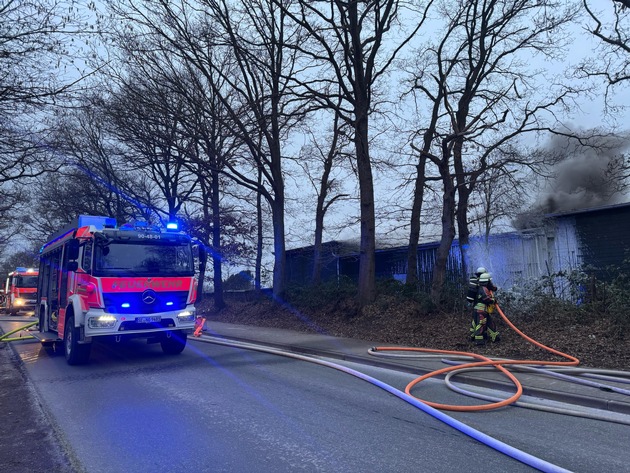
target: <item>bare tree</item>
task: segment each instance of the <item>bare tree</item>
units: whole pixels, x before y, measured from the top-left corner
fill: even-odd
[[[272,2],[248,0],[236,2],[204,0],[194,4],[184,1],[177,5],[170,2],[143,2],[141,9],[131,2],[127,5],[112,1],[112,6],[119,16],[159,39],[158,45],[196,69],[207,78],[209,84],[217,84],[211,77],[217,74],[222,80],[223,88],[214,90],[230,114],[231,131],[244,142],[250,157],[230,165],[229,170],[231,177],[242,185],[259,193],[266,199],[272,210],[274,238],[274,261],[273,290],[276,298],[281,298],[285,290],[285,204],[282,148],[292,129],[302,118],[306,111],[302,103],[296,103],[286,80],[295,66],[295,56],[286,47],[288,42],[300,42],[299,30],[287,27],[285,14]],[[215,62],[217,51],[230,50],[229,64]],[[234,96],[239,97],[236,102],[227,99]],[[257,178],[259,171],[263,178],[260,182]]]
[[[36,180],[36,192],[32,192],[31,199],[32,203],[31,224],[35,238],[44,238],[79,214],[102,215],[112,216],[119,222],[124,222],[138,216],[145,206],[139,202],[146,200],[146,195],[151,195],[152,187],[126,166],[122,144],[116,141],[107,130],[101,110],[102,100],[97,96],[84,95],[82,106],[78,106],[59,118],[50,139],[50,146],[55,149],[56,153],[63,156],[63,165],[56,172],[44,174]]]
[[[589,0],[583,0],[583,4],[588,16],[595,23],[587,29],[592,35],[600,41],[599,54],[584,61],[577,70],[577,76],[583,78],[594,77],[603,79],[606,84],[606,104],[614,110],[619,107],[609,101],[611,89],[626,84],[630,81],[630,11],[627,10],[630,5],[630,0],[612,0],[611,5],[604,5],[610,11],[605,13],[594,8],[592,4],[597,3],[597,7],[602,7],[602,2],[593,2]]]
[[[80,2],[73,0],[7,0],[0,3],[0,203],[3,221],[0,225],[0,250],[3,243],[14,239],[15,231],[4,225],[14,217],[25,219],[28,194],[22,188],[33,183],[32,179],[58,169],[63,163],[63,157],[50,145],[51,131],[46,128],[46,123],[52,111],[58,109],[61,104],[67,103],[66,96],[85,75],[73,62],[81,63],[79,41],[72,43],[75,38],[89,41],[90,28],[99,22],[96,16],[89,18],[79,6]]]
[[[171,78],[170,82],[186,102],[189,109],[188,117],[183,124],[187,134],[197,142],[197,152],[193,154],[193,161],[189,164],[190,168],[199,178],[200,195],[198,199],[201,216],[190,215],[189,222],[194,223],[194,234],[209,248],[213,265],[214,305],[218,310],[225,306],[223,291],[223,263],[245,256],[248,252],[243,246],[236,243],[239,239],[247,238],[253,233],[253,226],[247,212],[239,211],[236,206],[226,203],[226,185],[233,180],[227,178],[224,173],[228,165],[242,145],[241,141],[232,135],[225,123],[229,119],[229,115],[223,103],[214,91],[218,88],[206,83],[206,79],[194,68],[189,68],[186,74],[181,74]]]
[[[183,203],[187,201],[194,192],[199,179],[185,164],[190,161],[196,145],[195,140],[186,135],[182,124],[185,120],[187,111],[179,96],[168,87],[158,83],[152,78],[131,70],[127,81],[115,86],[110,97],[104,102],[102,111],[110,125],[110,131],[127,149],[125,160],[128,169],[140,175],[151,183],[157,191],[158,201],[145,201],[140,203],[148,207],[142,212],[146,217],[152,214],[160,216],[161,220],[175,219]]]
[[[410,32],[393,44],[389,40],[390,34],[400,38],[403,23],[402,12],[409,6],[398,0],[352,2],[334,1],[302,1],[294,3],[277,2],[291,17],[294,21],[308,32],[310,42],[299,47],[311,58],[310,70],[315,73],[293,78],[325,107],[337,111],[339,117],[352,128],[360,196],[361,234],[358,292],[358,301],[362,305],[372,302],[375,296],[375,232],[376,228],[372,160],[369,143],[370,117],[374,111],[377,85],[404,46],[413,38],[425,20],[427,11],[432,1],[427,2],[423,13],[412,12],[412,24]]]
[[[469,223],[471,227],[476,227],[484,238],[486,247],[489,248],[490,235],[498,230],[501,225],[508,227],[523,209],[523,202],[528,201],[528,187],[527,176],[520,171],[515,169],[510,172],[505,166],[490,167],[484,175],[478,179],[475,191],[469,204]],[[504,158],[498,158],[499,162]]]
[[[456,233],[455,222],[456,217],[461,249],[466,250],[469,238],[468,217],[468,200],[478,180],[490,166],[504,166],[505,162],[489,164],[488,157],[495,152],[507,151],[509,144],[519,135],[551,130],[556,121],[550,112],[566,106],[579,91],[563,87],[549,87],[546,96],[535,92],[537,75],[543,74],[541,70],[528,70],[525,59],[527,54],[539,54],[552,60],[565,41],[562,29],[576,14],[566,4],[555,1],[529,2],[524,0],[498,1],[474,1],[467,2],[442,1],[440,10],[446,25],[438,45],[426,49],[423,56],[428,60],[414,77],[414,89],[421,92],[433,110],[429,124],[419,132],[424,135],[424,147],[416,147],[437,169],[443,188],[442,234],[434,268],[431,294],[434,301],[439,303],[446,275],[446,262]],[[546,112],[552,121],[547,123],[543,117]],[[519,164],[532,165],[531,161],[523,160]],[[426,149],[428,140],[433,151]]]
[[[316,199],[315,222],[313,252],[313,265],[311,277],[311,284],[315,286],[321,283],[323,233],[326,214],[335,202],[349,198],[349,194],[343,193],[343,185],[332,175],[335,169],[346,156],[345,151],[351,141],[343,129],[348,127],[345,122],[341,122],[338,113],[334,113],[332,128],[329,133],[325,133],[321,136],[312,130],[308,133],[312,140],[309,145],[303,148],[299,163],[302,167],[316,192]],[[313,170],[311,166],[314,161],[316,164]]]
[[[47,148],[47,135],[41,125],[45,110],[60,102],[65,94],[85,76],[80,71],[75,70],[72,61],[80,50],[69,47],[74,38],[84,38],[89,30],[88,20],[78,7],[79,2],[74,0],[43,0],[36,2],[21,0],[9,0],[0,4],[0,84],[0,186],[7,182],[40,175],[48,170],[54,170],[59,163]]]

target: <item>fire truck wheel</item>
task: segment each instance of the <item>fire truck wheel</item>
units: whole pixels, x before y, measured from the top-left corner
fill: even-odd
[[[79,344],[80,330],[74,327],[74,321],[73,317],[69,317],[66,321],[64,332],[64,351],[67,362],[70,365],[77,365],[86,363],[89,359],[91,350],[91,344]]]
[[[186,345],[187,339],[187,333],[182,331],[172,331],[170,337],[164,336],[161,341],[161,346],[164,353],[173,355],[181,353],[184,349]]]

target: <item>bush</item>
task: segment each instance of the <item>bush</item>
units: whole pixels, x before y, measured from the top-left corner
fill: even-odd
[[[253,288],[253,276],[251,271],[240,271],[239,273],[229,276],[223,283],[223,288],[225,291],[229,291],[248,290]]]
[[[316,286],[302,285],[292,285],[287,288],[287,301],[294,306],[305,309],[314,309],[329,308],[334,311],[343,312],[349,317],[359,314],[359,308],[356,301],[358,289],[357,284],[349,278],[343,277],[337,282],[326,282]],[[384,278],[376,281],[376,296],[375,301],[371,306],[379,311],[384,312],[399,305],[412,303],[418,306],[418,314],[425,314],[435,311],[435,307],[430,300],[429,295],[425,293],[401,283],[393,278]]]
[[[605,317],[611,321],[611,331],[614,335],[621,336],[630,329],[630,316],[627,310],[630,299],[630,288],[628,275],[620,268],[608,268],[605,274],[607,281],[596,278],[593,268],[555,273],[541,279],[541,281],[528,284],[497,295],[501,308],[512,317],[520,317],[524,320],[540,317],[551,320],[563,320],[586,324],[593,317]]]
[[[333,302],[349,298],[354,298],[357,293],[357,285],[348,277],[343,276],[337,281],[328,281],[315,286],[311,285],[289,285],[287,288],[287,301],[296,306],[313,309],[329,305]]]
[[[587,269],[554,273],[519,287],[514,287],[507,291],[497,291],[497,298],[499,305],[510,319],[528,322],[538,318],[561,323],[587,323],[594,317],[604,317],[610,320],[611,335],[622,337],[630,330],[630,314],[627,309],[630,302],[630,275],[620,268],[608,268],[605,281],[596,278],[592,267]],[[308,310],[324,309],[351,318],[360,313],[356,300],[357,284],[345,276],[338,281],[323,283],[317,286],[290,286],[287,291],[287,301],[295,307]],[[403,306],[412,308],[418,316],[435,313],[437,308],[425,291],[403,284],[392,278],[377,280],[375,302],[366,308],[366,312],[387,313]],[[460,285],[447,283],[444,289],[444,302],[439,308],[441,312],[456,313],[467,313],[472,309],[465,301],[465,288]]]

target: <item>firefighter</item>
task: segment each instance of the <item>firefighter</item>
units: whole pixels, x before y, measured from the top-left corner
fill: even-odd
[[[479,277],[484,273],[488,272],[485,267],[481,266],[482,267],[478,267],[474,274],[469,278],[468,289],[466,297],[467,302],[471,303],[473,308],[471,317],[472,321],[469,331],[470,340],[474,342],[474,336],[476,325],[476,312],[474,309],[474,305],[476,301],[479,285]]]
[[[494,292],[498,288],[493,284],[490,273],[485,272],[480,275],[478,279],[478,289],[476,298],[473,309],[474,340],[477,345],[485,345],[488,339],[492,342],[496,342],[500,341],[500,336],[495,323],[491,316],[495,309],[496,303]]]

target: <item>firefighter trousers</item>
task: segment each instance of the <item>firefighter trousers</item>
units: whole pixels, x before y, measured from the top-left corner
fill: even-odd
[[[499,332],[497,330],[495,322],[487,311],[483,310],[473,310],[472,325],[470,330],[471,334],[471,339],[475,341],[475,343],[481,345],[485,344],[488,339],[493,342],[496,342],[500,340]]]

